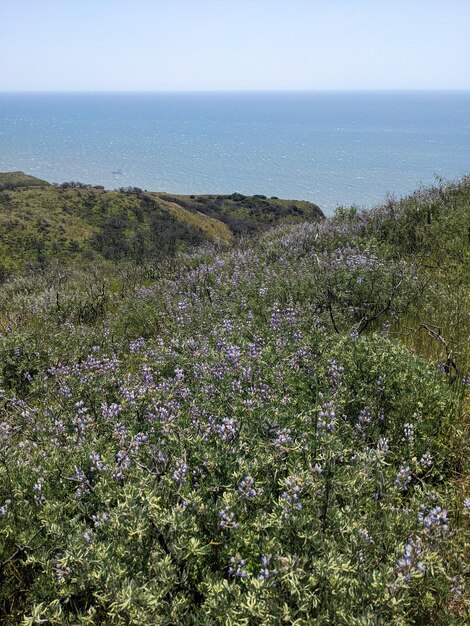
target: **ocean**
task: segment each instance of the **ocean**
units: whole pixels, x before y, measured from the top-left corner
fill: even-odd
[[[52,182],[79,181],[114,188],[125,186],[175,193],[242,193],[312,200],[328,214],[338,205],[372,206],[384,200],[388,194],[403,195],[440,177],[455,179],[470,172],[470,92],[322,92],[272,93],[154,93],[0,94],[0,171],[21,170]]]

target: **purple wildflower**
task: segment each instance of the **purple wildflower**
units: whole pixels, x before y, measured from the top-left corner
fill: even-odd
[[[394,486],[400,488],[404,491],[406,491],[411,481],[411,470],[409,466],[402,465],[399,469],[394,481]]]
[[[242,559],[238,556],[234,557],[233,556],[229,559],[231,564],[228,568],[229,575],[239,578],[247,578],[247,573],[245,567],[247,563],[247,559]]]
[[[250,476],[246,476],[241,482],[238,487],[238,492],[246,498],[249,499],[256,497],[258,495],[258,491],[254,487],[254,479]]]

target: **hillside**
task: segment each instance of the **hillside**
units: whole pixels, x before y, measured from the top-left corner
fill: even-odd
[[[19,188],[40,187],[45,187],[51,185],[47,181],[28,175],[21,171],[4,172],[0,172],[0,191],[9,189],[11,190]]]
[[[223,245],[230,244],[236,235],[258,232],[273,224],[320,219],[324,217],[320,209],[311,203],[263,199],[257,196],[213,196],[173,197],[166,194],[145,192],[136,188],[127,188],[116,191],[108,191],[100,187],[74,183],[52,185],[19,172],[0,174],[0,231],[0,265],[3,275],[40,265],[52,259],[65,260],[90,260],[98,256],[111,261],[130,260],[142,262],[150,259],[154,261],[204,242],[217,242]]]
[[[469,501],[470,261],[470,178],[433,187],[364,212],[348,207],[321,222],[283,223],[225,246],[207,242],[154,265],[107,260],[97,253],[93,261],[49,263],[0,285],[0,620],[1,624],[180,625],[243,625],[286,624],[330,626],[463,626],[469,623]],[[118,204],[131,224],[146,224],[161,196],[91,190],[19,190],[32,205],[44,192],[44,208],[57,198],[57,211],[74,198],[73,217],[93,229],[79,241],[91,241]],[[188,220],[197,198],[163,198],[175,220]],[[222,198],[222,209],[247,217],[249,209]],[[133,217],[142,208],[142,223]]]

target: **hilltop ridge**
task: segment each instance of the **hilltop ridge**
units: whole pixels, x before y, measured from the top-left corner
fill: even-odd
[[[237,236],[255,233],[275,224],[317,220],[325,218],[321,209],[311,202],[268,198],[262,195],[247,196],[237,193],[229,195],[173,195],[163,192],[148,192],[135,187],[125,187],[115,190],[106,190],[102,186],[73,182],[52,184],[21,172],[0,173],[0,264],[4,274],[21,271],[32,265],[43,264],[51,259],[68,260],[91,259],[98,257],[111,261],[133,260],[140,262],[162,258],[204,242],[214,242],[228,246]]]

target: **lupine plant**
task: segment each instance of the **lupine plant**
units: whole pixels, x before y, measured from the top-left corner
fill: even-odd
[[[5,624],[345,624],[464,624],[467,619],[464,528],[468,529],[469,505],[462,492],[462,455],[466,373],[463,360],[457,379],[400,341],[415,312],[426,307],[430,276],[415,254],[397,251],[396,241],[384,235],[390,217],[347,213],[320,225],[282,227],[227,250],[204,248],[183,257],[154,276],[127,283],[124,276],[103,276],[104,304],[92,317],[82,315],[87,279],[78,272],[59,298],[43,276],[30,289],[6,284],[3,297],[9,308],[1,339],[0,459],[0,617]]]

